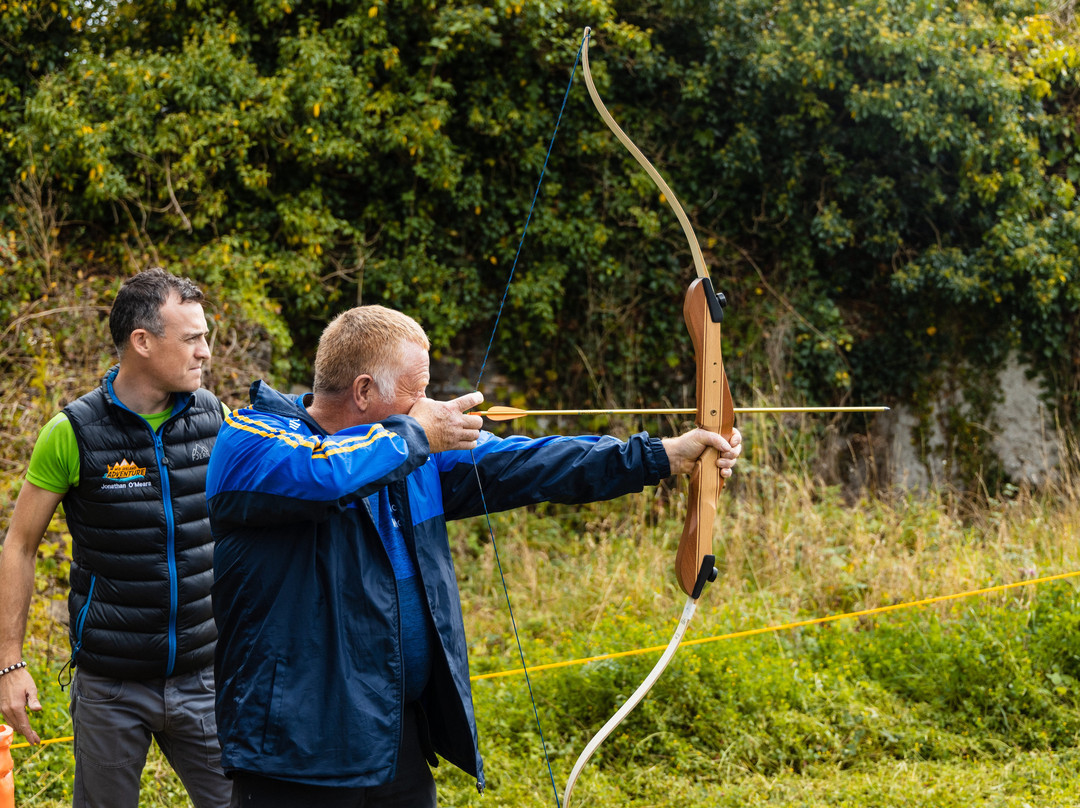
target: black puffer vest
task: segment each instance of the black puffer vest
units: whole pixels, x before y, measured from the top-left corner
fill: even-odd
[[[144,419],[119,403],[111,390],[116,367],[107,374],[101,386],[64,408],[76,436],[80,459],[80,482],[64,496],[63,504],[73,539],[69,603],[72,662],[102,675],[132,679],[146,679],[190,672],[212,664],[217,635],[211,605],[213,546],[205,500],[205,479],[208,460],[224,415],[218,398],[201,389],[192,394],[176,394],[173,415],[154,433]]]

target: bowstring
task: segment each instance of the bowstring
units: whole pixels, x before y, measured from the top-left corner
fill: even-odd
[[[541,742],[544,758],[557,808],[561,808],[561,804],[530,677],[515,617],[488,507],[474,451],[470,450],[470,454],[489,536],[491,542],[514,635],[522,670],[525,678],[535,721]],[[583,49],[588,36],[586,33],[579,47],[546,154],[504,290],[498,307],[494,325],[482,361],[475,388],[478,392],[496,335],[501,317],[520,258],[526,235],[533,215],[561,121],[571,90]]]
[[[475,388],[479,390],[480,385],[493,344],[501,317],[521,254],[522,248],[537,202],[540,190],[567,102],[569,98],[573,82],[587,36],[586,34],[579,46],[572,71],[549,143],[545,158],[526,218],[519,242],[498,309],[493,327],[481,365]]]

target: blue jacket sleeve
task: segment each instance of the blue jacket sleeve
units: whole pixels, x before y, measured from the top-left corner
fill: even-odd
[[[380,423],[352,427],[329,436],[309,434],[299,422],[274,414],[245,408],[226,416],[209,462],[207,481],[207,499],[212,521],[218,527],[230,524],[269,525],[292,521],[320,521],[384,486],[404,477],[429,459],[427,437],[414,419],[400,415]]]
[[[454,451],[434,455],[440,474],[445,515],[452,520],[485,512],[497,512],[539,502],[582,503],[605,500],[640,491],[647,485],[654,485],[671,473],[667,455],[659,439],[640,432],[624,442],[607,436],[548,437],[535,439],[518,436],[502,439],[483,431],[474,452]]]

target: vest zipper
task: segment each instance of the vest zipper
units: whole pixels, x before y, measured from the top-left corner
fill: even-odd
[[[177,651],[177,633],[178,592],[175,539],[175,517],[171,496],[168,471],[161,434],[164,428],[189,408],[194,398],[193,394],[173,394],[173,411],[167,420],[154,430],[146,419],[123,404],[116,395],[112,383],[115,373],[106,377],[106,387],[108,398],[118,406],[139,418],[151,433],[161,484],[162,501],[167,524],[166,547],[170,594],[169,599],[168,657],[165,677],[171,676],[175,667]]]
[[[159,431],[153,433],[155,451],[160,475],[167,530],[166,537],[166,548],[169,577],[169,602],[168,661],[165,677],[173,675],[177,652],[177,640],[176,633],[178,602],[178,593],[175,540],[175,516],[172,505],[168,469],[165,459],[163,442]]]

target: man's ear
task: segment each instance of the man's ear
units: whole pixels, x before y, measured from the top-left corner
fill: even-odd
[[[150,339],[151,333],[145,329],[134,329],[128,339],[128,351],[133,351],[142,357],[147,358],[151,352]]]
[[[372,397],[377,394],[377,390],[374,381],[371,376],[365,374],[355,377],[352,386],[352,393],[354,404],[360,412],[365,412],[370,405]]]

